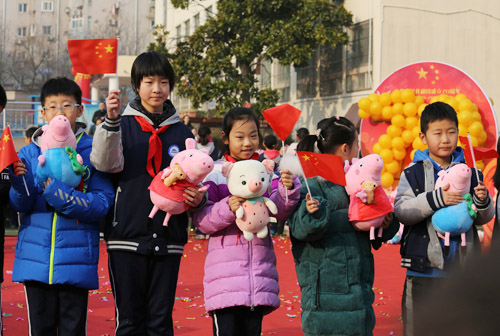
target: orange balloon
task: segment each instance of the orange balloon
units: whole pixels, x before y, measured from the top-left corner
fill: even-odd
[[[371,115],[370,113],[362,109],[359,109],[358,112],[358,116],[363,119],[366,119],[370,117]]]
[[[378,103],[379,99],[379,95],[376,94],[376,93],[372,93],[368,95],[368,97],[372,102],[377,101]]]
[[[391,119],[394,115],[393,111],[391,106],[384,106],[382,110],[382,116],[383,120],[391,120]]]
[[[360,99],[358,103],[358,107],[363,110],[368,111],[369,111],[372,101],[368,98],[366,97],[364,97]]]
[[[435,96],[431,98],[430,103],[431,104],[435,102],[439,101],[439,97],[437,96]]]
[[[472,102],[468,99],[464,99],[459,102],[459,112],[467,110],[469,111],[473,111],[473,107]]]
[[[413,102],[409,102],[404,104],[403,112],[406,117],[412,117],[416,115],[417,113],[417,107]]]
[[[405,126],[405,117],[403,115],[399,114],[396,114],[391,120],[391,124],[398,127],[402,127],[401,128]]]
[[[483,132],[481,132],[479,136],[478,137],[478,138],[480,145],[483,145],[487,139],[487,134],[484,130]]]
[[[459,104],[459,103],[454,97],[450,97],[444,102],[446,103],[451,106],[452,106],[455,111],[458,112]]]
[[[459,123],[464,125],[465,126],[469,127],[467,126],[471,125],[474,120],[472,113],[468,110],[462,110],[464,111],[460,111],[457,116]]]
[[[403,160],[406,156],[406,150],[404,149],[398,149],[392,148],[394,159],[399,161]],[[406,147],[406,144],[405,145]]]
[[[455,96],[455,99],[459,102],[460,102],[464,99],[467,99],[466,95],[462,94],[459,94]]]
[[[482,160],[480,161],[476,161],[476,167],[480,170],[484,170],[484,166],[485,166],[483,161]]]
[[[463,125],[459,125],[459,136],[463,137],[467,137],[468,128],[467,127]]]
[[[424,104],[426,103],[422,104],[418,107],[417,112],[419,116],[421,116],[423,111],[428,104]]]
[[[386,164],[385,163],[386,171],[394,175],[395,174],[399,171],[400,167],[400,165],[398,161],[393,160],[393,161],[390,162]]]
[[[402,134],[402,130],[401,128],[394,125],[389,125],[387,129],[387,134],[392,138],[398,137]]]
[[[403,115],[404,107],[402,103],[395,103],[392,107],[394,115]]]
[[[410,158],[413,162],[415,151],[416,153],[416,149],[413,149],[410,154]]]
[[[397,136],[392,139],[392,147],[393,149],[397,149],[401,150],[405,148],[405,143],[403,139],[401,137]]]
[[[391,97],[393,104],[396,103],[402,103],[403,101],[402,99],[400,90],[397,89],[392,92],[391,93]]]
[[[390,148],[392,145],[392,139],[389,135],[385,134],[384,134],[380,136],[379,139],[378,143],[380,144],[382,148]]]
[[[473,147],[475,147],[479,146],[479,141],[477,137],[472,135],[471,136],[471,143]]]
[[[392,104],[392,102],[391,95],[389,93],[385,92],[380,95],[379,102],[380,102],[382,106],[388,106]]]
[[[382,111],[382,105],[377,101],[373,101],[370,106],[370,111],[372,115],[376,116],[381,115]]]
[[[413,138],[418,138],[421,130],[422,129],[418,126],[414,126],[416,127],[413,127],[411,131],[412,133]]]
[[[376,154],[380,154],[381,149],[382,151],[382,147],[378,142],[374,144],[372,150],[372,152]]]
[[[405,120],[405,129],[409,130],[413,129],[415,126],[419,126],[418,125],[419,120],[415,117],[413,116],[411,117],[407,117]]]
[[[418,107],[423,104],[425,103],[425,101],[424,97],[420,96],[416,96],[415,99],[415,105]]]
[[[407,145],[412,143],[414,139],[414,135],[413,137],[412,131],[408,130],[404,130],[402,133],[401,137]]]
[[[381,178],[381,182],[382,186],[387,188],[388,187],[392,186],[392,185],[394,182],[394,176],[388,172],[386,172],[382,174]]]
[[[383,148],[380,153],[379,155],[381,156],[384,163],[386,164],[392,161],[393,161],[393,154],[392,150],[387,148]]]
[[[481,122],[475,121],[469,126],[468,131],[471,135],[472,136],[477,137],[481,136],[480,135],[484,130],[484,128]]]
[[[477,111],[473,111],[472,114],[474,121],[481,121],[482,119],[481,114]]]

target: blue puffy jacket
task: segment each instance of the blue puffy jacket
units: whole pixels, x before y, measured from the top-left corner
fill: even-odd
[[[36,169],[41,151],[37,143],[38,137],[42,132],[40,128],[34,135],[35,141],[29,145],[22,148],[19,153],[19,158],[26,164],[27,170],[25,177],[29,193],[28,197],[22,177],[14,175],[11,167],[10,174],[12,185],[10,192],[10,202],[13,208],[20,213],[21,219],[13,271],[13,281],[20,282],[33,280],[48,284],[64,284],[89,289],[98,288],[98,276],[97,271],[99,252],[99,234],[98,221],[106,215],[113,202],[114,193],[111,181],[105,174],[97,171],[91,166],[89,157],[92,146],[92,139],[80,129],[75,136],[79,139],[76,150],[82,156],[85,169],[83,191],[74,190],[56,179],[44,190],[36,182]]]

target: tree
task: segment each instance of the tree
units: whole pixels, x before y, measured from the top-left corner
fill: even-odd
[[[348,36],[344,29],[352,24],[352,16],[339,1],[325,0],[219,0],[217,4],[217,13],[201,26],[186,40],[178,43],[173,61],[177,74],[184,79],[185,85],[179,85],[177,89],[179,95],[190,99],[196,109],[205,102],[215,101],[217,112],[222,113],[235,106],[242,106],[247,102],[251,102],[254,109],[259,112],[266,108],[274,106],[278,101],[278,91],[270,89],[260,90],[257,86],[256,72],[263,59],[277,59],[281,65],[304,65],[311,57],[318,45],[334,45],[347,43]],[[172,4],[180,9],[189,6],[190,0],[172,0]]]

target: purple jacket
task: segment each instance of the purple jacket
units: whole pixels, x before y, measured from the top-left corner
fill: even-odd
[[[226,179],[220,172],[221,165],[216,165],[214,170],[206,179],[204,183],[210,185],[207,204],[201,209],[193,214],[193,220],[202,232],[210,235],[205,265],[204,286],[205,304],[207,312],[234,306],[268,306],[267,314],[280,306],[278,276],[272,240],[270,236],[261,239],[256,236],[251,242],[247,241],[235,223],[235,214],[229,209],[228,200],[231,195],[226,184]],[[286,219],[294,210],[300,199],[300,180],[294,176],[294,188],[288,193],[288,203],[285,204],[285,189],[278,177],[273,180],[273,190],[270,196],[266,195],[277,205],[278,211],[276,218],[280,220]]]

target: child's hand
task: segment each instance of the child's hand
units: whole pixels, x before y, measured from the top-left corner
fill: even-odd
[[[184,202],[190,206],[191,207],[195,207],[199,205],[203,199],[204,192],[198,191],[198,188],[188,187],[184,190],[184,192],[183,196],[186,198]]]
[[[13,167],[15,175],[18,176],[26,174],[27,171],[26,166],[23,162],[19,160],[19,161],[13,163]]]
[[[109,94],[106,99],[107,116],[111,119],[116,119],[120,114],[121,104],[121,100],[119,95],[120,91],[121,90],[111,90]]]
[[[387,229],[390,225],[391,222],[393,218],[393,213],[391,212],[387,214],[386,215],[383,222],[381,226],[382,226],[383,229]]]
[[[281,180],[283,185],[287,190],[291,190],[293,187],[293,176],[289,170],[281,170],[280,172],[281,176]]]
[[[312,198],[310,194],[308,192],[306,195],[306,207],[309,213],[314,213],[319,210],[319,201],[316,199]]]
[[[235,213],[241,205],[241,204],[247,200],[243,198],[236,196],[231,196],[228,201],[228,204],[232,212],[233,211]]]
[[[460,204],[463,200],[463,196],[458,192],[448,192],[449,188],[450,188],[450,184],[449,183],[442,187],[442,194],[445,205],[453,205]]]
[[[486,187],[482,181],[479,181],[477,186],[474,188],[474,192],[477,197],[481,200],[484,201],[488,196],[488,191]]]

